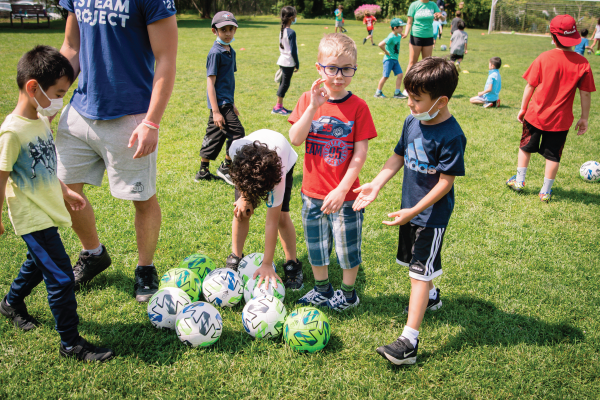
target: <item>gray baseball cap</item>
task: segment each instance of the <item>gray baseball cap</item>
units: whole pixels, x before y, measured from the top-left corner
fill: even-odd
[[[211,27],[216,28],[220,28],[227,25],[232,25],[238,28],[237,21],[232,13],[227,11],[221,11],[216,13],[212,20]]]

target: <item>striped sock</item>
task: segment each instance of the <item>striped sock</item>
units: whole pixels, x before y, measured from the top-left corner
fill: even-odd
[[[341,288],[342,291],[344,295],[347,299],[354,297],[354,290],[355,284],[349,285],[342,283]]]
[[[315,283],[316,288],[317,292],[322,293],[328,293],[326,292],[330,291],[331,285],[328,278],[327,279],[320,281],[316,280]]]

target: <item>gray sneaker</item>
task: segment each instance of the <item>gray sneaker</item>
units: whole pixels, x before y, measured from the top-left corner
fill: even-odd
[[[229,166],[223,161],[217,170],[217,177],[221,179],[231,186],[234,186],[234,184],[229,173]]]

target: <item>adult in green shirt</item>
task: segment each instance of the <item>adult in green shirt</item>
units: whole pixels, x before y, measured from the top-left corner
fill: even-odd
[[[432,56],[433,51],[434,39],[433,23],[434,17],[438,17],[441,21],[446,19],[441,13],[436,3],[428,0],[418,0],[411,3],[408,13],[408,21],[401,38],[406,38],[410,32],[409,49],[409,60],[406,71],[408,72],[414,63],[418,62],[420,54],[424,58]]]

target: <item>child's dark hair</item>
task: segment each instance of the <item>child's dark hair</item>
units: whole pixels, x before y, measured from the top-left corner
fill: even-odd
[[[281,9],[280,18],[281,16],[281,24],[280,39],[279,41],[281,50],[285,48],[281,42],[281,41],[283,37],[283,32],[285,28],[285,27],[289,22],[291,20],[296,17],[297,13],[296,9],[294,7],[290,6],[286,6]]]
[[[558,39],[556,35],[551,33],[551,35],[555,44],[560,48],[567,48],[567,47],[562,45]]]
[[[460,18],[461,14],[462,15],[461,11],[456,11],[455,16]]]
[[[461,20],[457,22],[457,27],[459,30],[463,30],[465,29],[465,25],[464,21]]]
[[[450,61],[446,59],[438,57],[428,57],[413,65],[404,78],[405,89],[410,93],[417,95],[425,93],[429,94],[432,99],[435,99],[444,96],[451,98],[457,86],[459,78],[458,72],[454,64]]]
[[[588,29],[584,29],[580,32],[582,37],[587,37],[588,33],[589,33]]]
[[[17,65],[17,83],[20,90],[23,90],[28,80],[35,79],[44,91],[55,84],[61,77],[66,76],[71,84],[74,80],[74,71],[68,59],[53,47],[44,45],[38,45],[22,56]]]
[[[500,68],[502,64],[501,59],[500,57],[494,57],[490,58],[489,62],[493,65],[495,69],[499,69]]]
[[[282,178],[282,164],[280,158],[275,150],[270,150],[267,145],[257,141],[255,141],[240,148],[234,158],[230,170],[230,176],[237,190],[242,193],[244,198],[256,208],[261,201],[266,201],[268,195],[276,185],[280,183]]]

